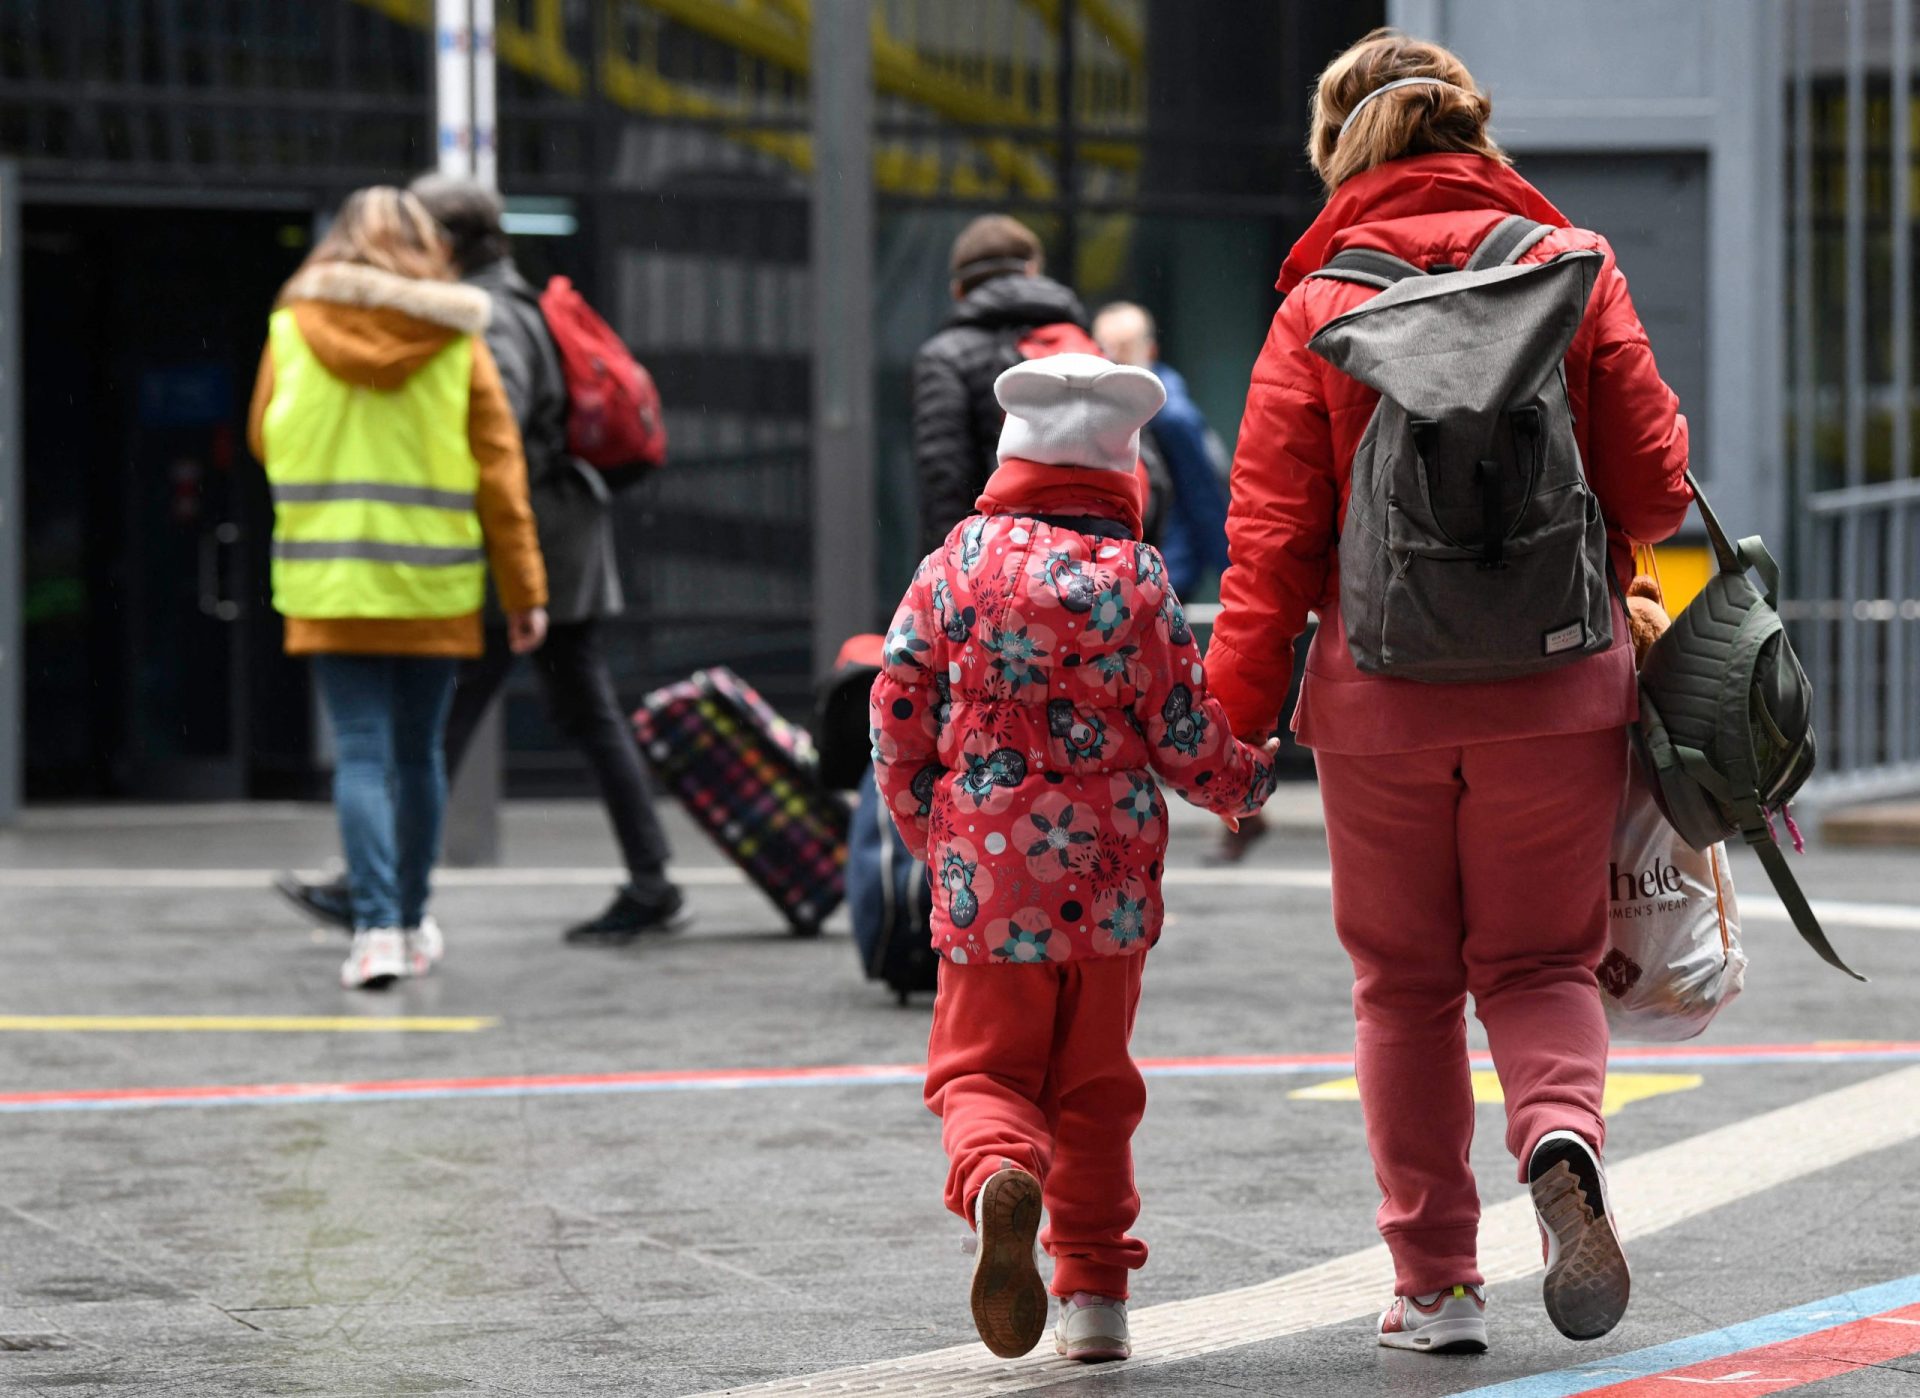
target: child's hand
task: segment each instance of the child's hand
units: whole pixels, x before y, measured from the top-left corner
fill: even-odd
[[[1266,741],[1260,748],[1262,758],[1270,765],[1274,761],[1281,746],[1281,737],[1275,736]],[[1224,813],[1219,817],[1230,831],[1237,834],[1241,828],[1239,816],[1228,813]]]

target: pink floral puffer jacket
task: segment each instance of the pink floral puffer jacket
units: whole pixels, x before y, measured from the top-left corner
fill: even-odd
[[[1219,813],[1251,814],[1272,794],[1273,771],[1259,750],[1235,739],[1207,686],[1200,656],[1157,550],[1090,521],[1087,532],[1021,515],[996,514],[964,520],[920,566],[887,636],[882,670],[872,690],[871,710],[878,785],[909,848],[928,861],[934,896],[932,938],[935,950],[955,964],[1048,962],[1141,952],[1158,940],[1162,919],[1160,886],[1167,835],[1166,811],[1151,768],[1188,800]]]

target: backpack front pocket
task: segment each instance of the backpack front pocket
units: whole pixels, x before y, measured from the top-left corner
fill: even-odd
[[[1520,530],[1509,540],[1499,566],[1488,567],[1480,553],[1433,540],[1394,505],[1389,507],[1388,565],[1378,613],[1377,665],[1355,662],[1386,675],[1430,682],[1466,682],[1506,679],[1550,669],[1606,648],[1613,638],[1603,579],[1590,564],[1588,533],[1600,526],[1590,496],[1586,508],[1532,535]]]

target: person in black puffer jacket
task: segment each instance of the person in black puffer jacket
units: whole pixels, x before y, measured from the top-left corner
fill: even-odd
[[[956,304],[945,327],[923,344],[913,365],[913,451],[919,486],[923,552],[932,552],[959,521],[975,513],[975,502],[996,465],[995,452],[1004,415],[993,394],[997,376],[1022,358],[1019,339],[1040,326],[1067,323],[1085,330],[1088,317],[1073,291],[1042,274],[1043,254],[1039,239],[1027,226],[1006,215],[987,215],[970,222],[955,241],[951,257],[952,291]]]

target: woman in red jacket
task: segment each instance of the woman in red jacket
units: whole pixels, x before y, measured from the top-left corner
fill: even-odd
[[[1275,729],[1309,610],[1320,615],[1293,724],[1301,742],[1314,749],[1327,819],[1336,930],[1355,968],[1356,1062],[1367,1133],[1384,1199],[1377,1220],[1396,1263],[1396,1299],[1380,1319],[1381,1344],[1428,1351],[1485,1349],[1485,1300],[1475,1254],[1479,1203],[1467,1156],[1475,1118],[1463,1010],[1471,992],[1505,1092],[1508,1147],[1533,1191],[1548,1257],[1545,1297],[1550,1317],[1572,1339],[1609,1331],[1627,1306],[1628,1270],[1606,1204],[1599,1162],[1607,1032],[1594,971],[1605,950],[1610,823],[1627,773],[1624,729],[1638,714],[1632,655],[1624,619],[1616,616],[1613,647],[1537,676],[1486,683],[1424,684],[1359,671],[1340,618],[1336,551],[1355,452],[1379,395],[1306,349],[1315,330],[1378,293],[1364,284],[1306,277],[1344,248],[1377,248],[1421,267],[1463,267],[1483,236],[1513,213],[1553,228],[1521,261],[1591,249],[1604,259],[1564,366],[1580,457],[1608,524],[1616,572],[1630,563],[1631,543],[1670,537],[1688,509],[1686,422],[1660,375],[1610,248],[1599,234],[1576,228],[1516,172],[1486,130],[1491,104],[1462,63],[1447,50],[1382,29],[1345,52],[1322,73],[1313,103],[1309,154],[1329,193],[1324,210],[1288,256],[1277,287],[1285,295],[1253,374],[1232,475],[1230,555],[1207,671],[1237,733],[1258,740]]]

